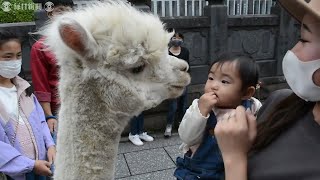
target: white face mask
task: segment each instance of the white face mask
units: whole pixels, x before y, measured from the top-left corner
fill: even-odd
[[[306,62],[299,60],[299,59],[292,51],[288,51],[285,56],[282,63],[283,72],[287,82],[290,87],[295,94],[306,101],[320,101],[320,87],[314,84],[312,77],[316,70],[320,68],[320,59]]]
[[[3,78],[8,78],[10,79],[15,77],[19,74],[21,70],[22,60],[20,59],[16,60],[4,61],[0,61],[0,76],[5,77]]]

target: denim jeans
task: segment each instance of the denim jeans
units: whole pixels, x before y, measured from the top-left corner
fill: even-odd
[[[26,174],[26,180],[46,180],[46,177],[45,176],[35,175],[36,174],[32,171]],[[12,177],[7,176],[7,180],[15,180],[11,178]]]
[[[144,121],[144,117],[142,112],[141,114],[136,117],[136,116],[131,119],[130,128],[131,130],[130,131],[131,135],[141,134],[143,133]]]
[[[55,144],[57,144],[57,131],[53,131],[55,132],[51,133],[52,138]]]
[[[216,126],[217,120],[214,112],[211,112],[209,117],[206,123],[206,127],[200,144],[198,148],[194,154],[190,150],[184,154],[184,157],[177,157],[176,163],[177,167],[174,172],[174,176],[181,180],[196,180],[200,179],[213,180],[222,180],[224,176],[224,168],[222,156],[217,142],[216,138],[210,134],[210,130]]]
[[[174,122],[176,115],[177,109],[178,111],[178,119],[181,121],[186,111],[187,107],[187,89],[186,87],[182,95],[176,99],[170,99],[168,100],[168,104],[169,108],[167,116],[167,125],[172,125]]]

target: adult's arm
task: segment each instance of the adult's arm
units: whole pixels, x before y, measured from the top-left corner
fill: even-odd
[[[225,167],[225,174],[226,180],[231,180],[235,179],[240,180],[246,180],[248,176],[247,167],[247,154],[256,136],[257,131],[256,127],[257,121],[255,117],[250,113],[245,111],[243,107],[239,106],[234,112],[235,116],[233,116],[229,119],[224,119],[218,122],[215,129],[215,135],[217,139],[219,147],[222,153],[223,158]],[[258,119],[263,119],[271,113],[271,111],[278,102],[292,94],[291,90],[286,89],[276,91],[271,94],[264,103],[258,112]]]
[[[51,100],[51,90],[48,77],[49,77],[49,73],[48,71],[49,65],[45,55],[44,52],[43,48],[41,44],[43,42],[38,42],[33,45],[30,53],[31,57],[32,80],[34,89],[34,93],[41,105],[43,109],[46,116],[51,115],[52,115],[50,104]]]
[[[49,77],[49,70],[48,72],[49,66],[48,60],[46,57],[42,43],[41,39],[33,45],[30,53],[31,57],[32,79],[34,89],[34,93],[37,98],[39,101],[44,111],[46,117],[47,116],[52,116],[53,114],[51,110],[51,104],[50,106],[51,98],[51,90],[48,77]],[[57,125],[57,120],[52,118],[47,121],[51,132],[53,132],[55,128]]]
[[[245,110],[244,106],[239,106],[231,112],[230,111],[230,116],[224,116],[224,119],[218,121],[214,131],[215,131],[215,135],[218,142],[219,147],[221,151],[225,167],[225,179],[228,180],[235,180],[233,179],[242,180],[247,180],[247,155],[253,143],[256,136],[257,131],[256,126],[256,119],[254,115],[250,112]]]
[[[245,155],[245,157],[237,159],[236,158],[224,161],[225,173],[225,180],[247,180],[247,158]]]

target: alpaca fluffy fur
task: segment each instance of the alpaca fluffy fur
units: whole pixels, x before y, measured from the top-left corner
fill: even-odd
[[[177,97],[183,92],[183,88],[190,83],[190,77],[187,72],[188,66],[184,61],[168,55],[167,48],[169,40],[173,34],[167,32],[159,18],[151,14],[141,12],[130,6],[120,1],[111,1],[91,6],[85,9],[66,13],[57,17],[40,31],[46,38],[45,42],[49,50],[55,54],[60,70],[59,92],[61,101],[61,107],[59,113],[59,127],[55,175],[54,180],[77,180],[114,179],[115,162],[121,133],[131,117],[145,110],[155,106],[165,99]]]

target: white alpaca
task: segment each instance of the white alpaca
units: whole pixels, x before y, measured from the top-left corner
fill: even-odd
[[[56,56],[60,67],[60,80],[59,91],[62,105],[59,114],[59,127],[55,176],[55,180],[79,180],[114,179],[115,163],[121,133],[131,117],[162,102],[164,99],[178,97],[182,92],[184,87],[190,83],[190,77],[187,72],[188,66],[184,61],[168,55],[167,45],[172,34],[167,32],[159,18],[153,15],[137,11],[136,9],[121,2],[109,2],[62,15],[45,27],[41,33],[46,37],[46,43]]]

